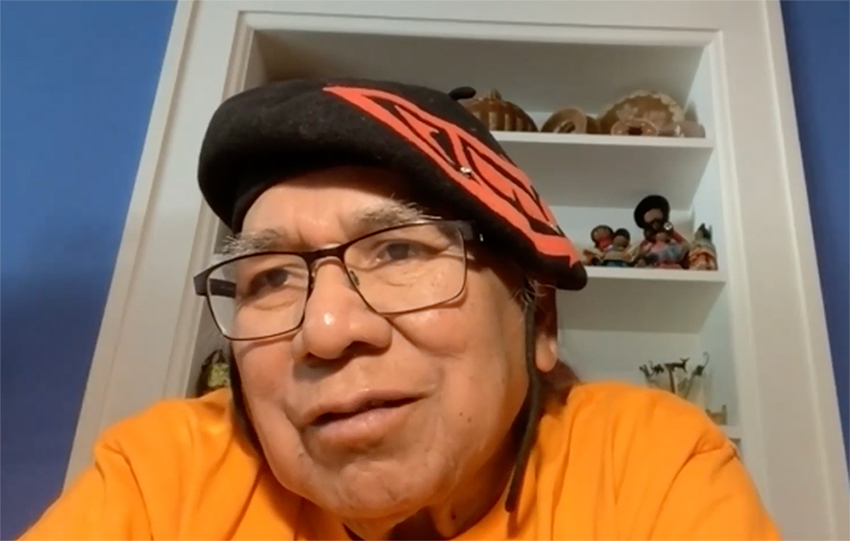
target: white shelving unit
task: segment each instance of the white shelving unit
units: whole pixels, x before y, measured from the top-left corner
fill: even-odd
[[[558,293],[561,357],[587,379],[613,378],[641,382],[639,364],[709,356],[709,407],[729,410],[725,433],[743,449],[745,461],[786,538],[842,538],[848,530],[848,485],[839,423],[778,5],[772,1],[706,2],[580,2],[257,2],[180,2],[177,13],[72,454],[69,478],[88,460],[91,443],[103,427],[166,396],[184,396],[192,386],[201,359],[218,342],[203,303],[192,292],[191,276],[207,264],[221,230],[202,202],[195,181],[198,151],[209,117],[224,97],[268,81],[309,76],[350,76],[395,79],[447,90],[468,84],[482,92],[494,88],[529,112],[539,125],[555,110],[574,105],[596,115],[621,96],[642,88],[666,92],[706,127],[706,138],[690,139],[496,132],[495,136],[551,205],[560,225],[578,245],[588,245],[592,228],[599,223],[628,228],[635,240],[641,236],[632,218],[633,207],[647,194],[658,193],[670,199],[673,224],[688,237],[702,222],[712,227],[721,268],[719,272],[591,268],[586,290]]]
[[[496,138],[515,162],[532,178],[539,193],[552,205],[588,207],[633,207],[645,193],[662,193],[669,199],[673,208],[688,208],[702,179],[713,150],[711,139],[699,139],[615,136],[607,135],[533,133],[525,132],[495,132]]]
[[[579,292],[558,292],[559,318],[564,329],[611,331],[663,332],[700,332],[725,283],[725,273],[660,269],[618,268],[588,267],[589,282],[587,287]]]

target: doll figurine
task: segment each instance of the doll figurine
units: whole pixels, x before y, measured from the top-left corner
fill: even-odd
[[[603,255],[602,260],[602,266],[611,267],[629,267],[632,263],[632,256],[629,249],[630,239],[630,234],[628,230],[621,228],[613,233],[613,239],[611,244]]]
[[[658,195],[650,195],[641,200],[634,211],[634,218],[635,222],[644,232],[644,241],[642,241],[641,246],[648,246],[655,242],[655,238],[654,234],[659,231],[666,231],[669,237],[674,241],[681,244],[686,244],[686,239],[677,232],[669,220],[670,208],[668,200],[662,196]]]
[[[644,231],[644,240],[639,244],[637,252],[636,266],[644,266],[667,268],[687,268],[688,262],[687,255],[689,246],[685,238],[677,232],[669,220],[670,208],[668,200],[661,195],[650,195],[641,200],[635,209],[634,214],[635,223]]]
[[[642,243],[638,258],[638,266],[647,267],[675,269],[687,268],[688,258],[687,260],[688,252],[685,244],[678,242],[665,230],[661,230],[652,234],[652,239],[651,244]]]
[[[688,256],[689,265],[689,269],[696,270],[718,270],[716,250],[712,240],[712,229],[707,227],[702,223],[695,233],[695,237],[691,244]]]
[[[604,225],[598,225],[591,231],[591,238],[594,243],[594,248],[583,250],[583,261],[584,265],[597,266],[601,264],[605,254],[611,246],[613,242],[614,233],[611,227]]]

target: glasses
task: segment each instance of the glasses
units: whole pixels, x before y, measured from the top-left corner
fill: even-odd
[[[211,267],[194,278],[196,293],[205,296],[213,318],[221,333],[230,340],[255,340],[269,338],[290,332],[301,326],[308,298],[315,284],[313,265],[319,259],[334,257],[341,261],[351,284],[369,308],[380,315],[394,315],[433,307],[453,300],[461,294],[465,286],[467,265],[467,243],[476,239],[473,224],[463,221],[438,220],[401,225],[377,231],[332,248],[306,252],[266,251],[232,258]]]

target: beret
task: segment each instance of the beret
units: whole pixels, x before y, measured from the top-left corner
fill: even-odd
[[[588,278],[575,248],[558,225],[548,205],[541,199],[526,174],[514,164],[487,128],[449,94],[430,88],[390,81],[343,78],[301,79],[274,82],[239,93],[225,100],[212,115],[203,140],[198,165],[198,181],[203,197],[214,213],[235,232],[240,231],[246,212],[263,191],[299,173],[341,165],[377,166],[399,172],[417,189],[447,206],[461,218],[473,221],[482,232],[487,246],[522,262],[522,267],[537,279],[564,289],[582,289]]]

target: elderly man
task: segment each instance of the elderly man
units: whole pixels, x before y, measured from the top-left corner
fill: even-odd
[[[109,429],[96,444],[93,463],[24,536],[28,538],[215,539],[351,539],[774,538],[778,535],[732,445],[701,411],[669,394],[615,383],[577,383],[558,359],[555,288],[580,289],[587,279],[574,249],[531,184],[481,124],[449,95],[417,86],[366,80],[307,80],[272,84],[239,94],[223,103],[211,121],[200,156],[199,185],[210,208],[235,232],[220,261],[195,277],[195,285],[231,346],[232,391],[218,390],[201,398],[166,401]]]

